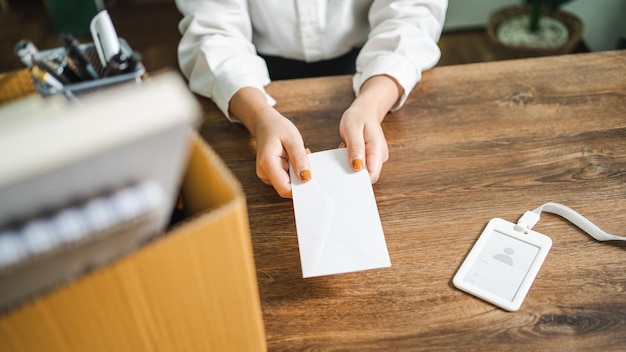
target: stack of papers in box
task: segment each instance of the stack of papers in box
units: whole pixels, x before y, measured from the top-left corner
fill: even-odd
[[[3,308],[128,252],[152,236],[163,232],[173,211],[188,154],[189,134],[199,115],[199,105],[177,73],[165,73],[138,85],[126,85],[81,99],[80,104],[37,100],[18,102],[14,105],[0,108],[0,197],[0,304]]]

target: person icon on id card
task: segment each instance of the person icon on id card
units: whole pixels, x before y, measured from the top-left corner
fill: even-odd
[[[505,247],[503,250],[504,253],[499,253],[495,255],[494,255],[493,259],[495,259],[501,262],[510,266],[513,266],[513,260],[511,256],[515,253],[513,249],[509,247]]]

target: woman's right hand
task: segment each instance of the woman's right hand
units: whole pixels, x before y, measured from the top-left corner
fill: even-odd
[[[267,103],[264,93],[255,88],[242,88],[231,98],[230,109],[232,114],[242,122],[256,139],[257,154],[256,159],[256,174],[265,183],[273,187],[282,198],[292,198],[292,193],[289,170],[290,163],[297,177],[304,183],[312,178],[308,157],[301,134],[294,124]]]
[[[257,176],[265,183],[273,186],[277,192],[281,197],[288,198],[292,198],[292,192],[289,171],[289,164],[291,164],[295,173],[301,181],[305,182],[311,179],[311,173],[308,159],[301,134],[293,123],[273,109],[276,112],[270,117],[264,118],[253,134],[256,139],[257,148],[256,167]]]

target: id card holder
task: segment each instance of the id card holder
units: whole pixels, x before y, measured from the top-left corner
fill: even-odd
[[[454,286],[477,297],[509,311],[517,311],[525,298],[552,245],[551,239],[547,236],[529,229],[521,230],[515,224],[499,218],[493,218],[487,225],[454,277],[453,282]]]

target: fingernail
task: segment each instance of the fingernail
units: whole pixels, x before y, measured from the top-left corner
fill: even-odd
[[[363,161],[360,159],[354,159],[352,162],[352,168],[357,171],[360,170],[362,170],[364,166]]]
[[[307,181],[311,180],[311,174],[309,170],[302,170],[300,173],[300,177],[302,181]]]
[[[341,142],[338,146],[337,148],[339,149],[341,148],[345,148],[346,146],[345,142]]]

